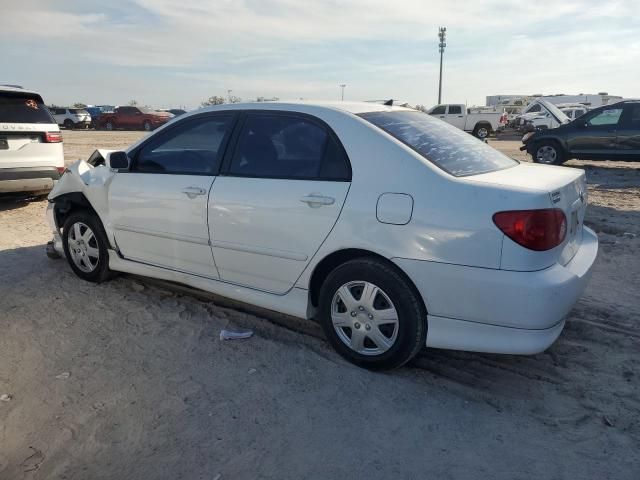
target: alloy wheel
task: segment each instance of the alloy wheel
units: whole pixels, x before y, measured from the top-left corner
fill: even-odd
[[[94,233],[89,226],[81,222],[76,222],[72,227],[68,235],[68,245],[69,253],[75,265],[82,271],[86,273],[91,273],[96,269],[99,259],[99,250],[97,240]]]
[[[539,163],[550,164],[554,164],[557,158],[557,153],[555,148],[549,145],[544,145],[537,150],[536,154],[536,158]]]

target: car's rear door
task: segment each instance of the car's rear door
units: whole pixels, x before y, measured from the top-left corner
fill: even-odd
[[[288,292],[337,222],[350,185],[351,171],[346,153],[335,135],[326,124],[311,116],[287,112],[260,111],[246,113],[234,139],[235,149],[227,156],[221,175],[217,178],[209,200],[209,226],[213,252],[222,280],[278,294]]]
[[[199,115],[182,121],[152,137],[132,153],[132,164],[129,171],[116,173],[109,189],[109,201],[110,221],[120,253],[127,259],[212,278],[219,278],[209,244],[209,232],[207,224],[207,203],[210,189],[219,171],[220,164],[235,118],[233,114],[221,113]]]
[[[622,105],[613,105],[604,109],[591,112],[586,115],[576,122],[571,135],[567,138],[567,143],[569,150],[573,156],[579,157],[598,158],[606,158],[611,155],[615,155],[617,148],[617,134],[618,126],[622,113],[623,109]]]
[[[640,102],[636,103],[630,103],[626,104],[617,134],[618,154],[633,159],[640,160]]]
[[[463,111],[463,105],[448,105],[445,120],[450,124],[464,130],[465,128],[465,115]]]

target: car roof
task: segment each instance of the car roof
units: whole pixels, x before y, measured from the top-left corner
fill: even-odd
[[[9,85],[0,85],[0,92],[4,91],[7,92],[15,92],[36,95],[41,96],[38,92],[30,90],[24,89],[23,88]]]
[[[405,107],[387,106],[379,103],[367,102],[324,101],[284,101],[270,102],[262,102],[240,103],[226,104],[204,107],[187,113],[197,113],[201,113],[209,111],[228,110],[303,110],[308,113],[319,112],[326,110],[341,111],[353,114],[358,114],[372,112],[411,111],[416,111]]]

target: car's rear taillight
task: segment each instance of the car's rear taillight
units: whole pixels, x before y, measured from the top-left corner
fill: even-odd
[[[61,132],[45,132],[44,139],[45,143],[60,143],[63,141]]]
[[[57,170],[59,175],[62,176],[66,171],[66,167],[56,167]]]
[[[561,244],[565,238],[567,226],[566,217],[563,211],[559,209],[539,209],[537,210],[524,210],[499,212],[493,215],[493,221],[502,232],[515,242],[529,249],[537,251],[543,251],[551,249]]]

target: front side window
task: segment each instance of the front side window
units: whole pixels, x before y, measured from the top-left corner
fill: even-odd
[[[348,174],[348,164],[342,150],[324,128],[315,122],[302,116],[275,114],[248,114],[239,139],[229,170],[229,175],[254,177],[296,179],[344,179]]]
[[[597,126],[604,125],[608,126],[617,125],[621,116],[622,112],[622,107],[618,108],[614,108],[606,109],[596,114],[588,119],[587,123],[592,126]]]
[[[206,117],[193,120],[187,120],[164,132],[157,139],[153,139],[140,150],[136,158],[132,171],[146,173],[182,174],[203,175],[217,175],[222,155],[221,149],[226,135],[232,122],[232,116],[220,116]]]
[[[415,111],[396,111],[394,112],[373,112],[360,114],[360,116],[410,147],[432,163],[454,176],[464,176],[480,174],[503,169],[515,166],[519,163],[461,130],[449,124],[433,118],[428,115]]]
[[[441,115],[445,114],[446,109],[446,105],[441,105],[436,107],[429,113],[432,115]]]

